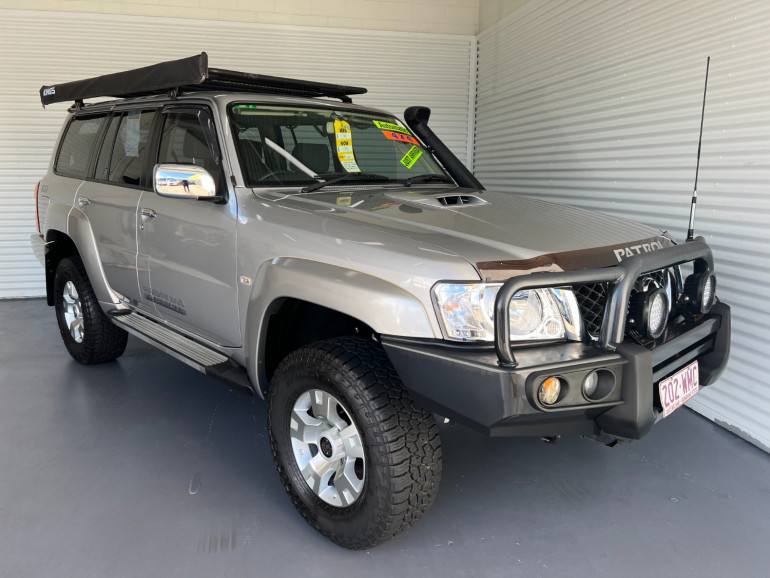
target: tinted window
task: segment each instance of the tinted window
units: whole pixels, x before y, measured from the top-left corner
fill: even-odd
[[[95,117],[77,118],[72,120],[66,132],[55,166],[55,172],[63,176],[85,179],[91,155],[105,115]]]
[[[210,173],[216,182],[219,182],[219,167],[214,158],[196,113],[189,112],[165,113],[164,124],[160,144],[158,163],[183,164],[195,165],[204,169]]]
[[[155,114],[155,110],[149,111],[131,111],[124,114],[120,118],[115,141],[112,151],[109,166],[109,181],[123,184],[140,185],[151,127]]]
[[[94,176],[97,179],[105,181],[109,179],[110,160],[116,135],[121,119],[121,115],[116,115],[111,118],[109,127],[104,138],[98,159]]]

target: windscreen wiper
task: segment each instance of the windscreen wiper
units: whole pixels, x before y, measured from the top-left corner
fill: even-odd
[[[305,187],[300,190],[301,193],[308,193],[345,180],[352,177],[357,177],[369,180],[386,181],[392,180],[388,176],[371,173],[338,173],[335,175],[330,175],[336,177],[328,180],[312,184]]]
[[[404,186],[410,186],[414,184],[424,183],[432,181],[437,182],[449,183],[454,184],[453,180],[447,176],[442,174],[421,174],[409,178],[404,181]]]

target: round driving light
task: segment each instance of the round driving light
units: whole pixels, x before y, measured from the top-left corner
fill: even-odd
[[[662,288],[657,290],[650,292],[646,299],[646,314],[645,318],[646,332],[648,336],[654,339],[658,338],[663,332],[665,328],[668,314],[668,300],[665,292]]]
[[[541,403],[545,405],[552,405],[558,401],[561,391],[561,382],[559,378],[555,377],[548,377],[540,386],[538,392],[538,398]]]
[[[706,314],[710,312],[716,300],[716,278],[714,274],[710,272],[704,272],[691,275],[685,280],[684,292],[686,300],[685,305],[686,312],[693,316],[701,314]]]
[[[700,306],[701,312],[705,314],[711,310],[714,304],[715,298],[715,293],[716,281],[715,276],[712,274],[707,276],[703,284]]]
[[[582,387],[584,395],[588,398],[592,398],[597,388],[599,381],[599,374],[595,371],[591,371],[584,379]]]

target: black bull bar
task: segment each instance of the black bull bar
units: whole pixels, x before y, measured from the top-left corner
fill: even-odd
[[[612,352],[624,341],[627,307],[634,284],[641,274],[693,261],[695,273],[713,272],[713,256],[710,248],[702,236],[683,244],[633,256],[612,267],[559,272],[541,272],[511,278],[503,284],[495,299],[495,345],[499,366],[513,368],[518,365],[511,347],[509,309],[512,298],[520,291],[529,289],[546,288],[604,282],[608,283],[608,297],[598,341],[598,347]]]

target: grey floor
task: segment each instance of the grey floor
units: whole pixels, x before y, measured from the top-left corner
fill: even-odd
[[[59,338],[52,310],[39,300],[0,302],[0,577],[62,577],[363,576],[767,576],[770,569],[770,456],[686,409],[678,411],[639,442],[610,449],[582,439],[566,439],[554,446],[531,439],[488,439],[460,426],[443,426],[444,476],[440,494],[431,511],[416,527],[370,552],[348,552],[318,536],[294,511],[274,472],[265,431],[265,404],[231,390],[138,341],[130,340],[128,352],[117,363],[82,368],[69,358]]]

